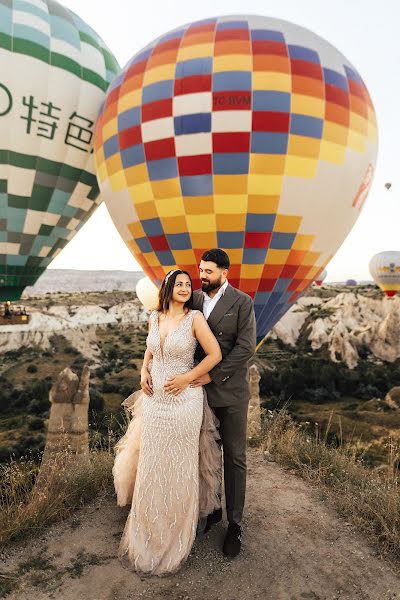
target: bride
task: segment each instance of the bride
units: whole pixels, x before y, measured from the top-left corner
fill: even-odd
[[[118,557],[125,566],[141,574],[167,575],[177,571],[189,555],[196,535],[198,520],[220,507],[221,459],[217,429],[218,421],[209,407],[203,387],[191,387],[191,382],[209,372],[221,359],[220,348],[201,311],[192,310],[192,285],[190,275],[185,271],[176,268],[167,274],[160,289],[158,309],[149,316],[149,330],[141,375],[141,389],[127,398],[122,404],[134,414],[125,434],[116,444],[113,470],[114,484],[119,507],[132,503],[119,546]],[[207,356],[194,367],[194,353],[198,341]]]

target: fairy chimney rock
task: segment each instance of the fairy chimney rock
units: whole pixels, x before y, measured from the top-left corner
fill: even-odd
[[[68,366],[59,374],[49,393],[51,405],[46,442],[45,455],[61,449],[67,449],[77,454],[89,454],[88,434],[89,379],[90,375],[89,365],[85,365],[80,379]]]
[[[247,436],[249,439],[259,435],[261,431],[261,420],[260,397],[259,382],[261,377],[257,366],[254,364],[249,367],[249,376],[250,398],[248,413],[248,421]]]

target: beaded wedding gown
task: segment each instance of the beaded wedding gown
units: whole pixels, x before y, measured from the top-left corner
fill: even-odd
[[[153,311],[150,316],[150,331],[147,338],[147,346],[154,357],[149,365],[153,386],[153,393],[150,397],[140,390],[130,396],[122,403],[133,415],[126,432],[116,445],[113,471],[114,483],[118,506],[132,503],[119,546],[118,556],[123,565],[141,574],[166,575],[176,572],[187,558],[191,550],[196,534],[198,519],[220,507],[219,493],[221,485],[221,452],[218,443],[218,421],[209,407],[203,387],[187,388],[177,397],[163,391],[166,378],[192,370],[197,341],[192,333],[193,316],[197,311],[192,310],[183,318],[178,327],[166,337],[162,349],[158,321],[158,311]]]

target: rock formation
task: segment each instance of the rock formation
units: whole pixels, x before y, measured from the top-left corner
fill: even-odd
[[[90,373],[88,365],[85,365],[80,378],[67,367],[58,376],[49,393],[49,397],[51,404],[47,429],[46,442],[39,473],[36,483],[37,488],[45,487],[57,477],[57,471],[62,472],[62,467],[67,461],[74,460],[89,461],[88,413],[89,401],[89,385]]]
[[[310,298],[301,298],[273,329],[271,333],[271,337],[277,337],[286,343],[295,346],[302,326],[306,327],[307,338],[311,343],[312,350],[317,350],[326,345],[332,362],[345,362],[350,369],[355,368],[359,360],[359,351],[363,349],[368,351],[377,359],[392,362],[400,357],[400,297],[386,298],[373,298],[351,292],[338,293],[334,298],[322,299],[315,298],[311,300],[319,300],[318,304],[309,303]]]
[[[47,351],[52,345],[51,339],[55,334],[61,335],[87,359],[95,359],[101,354],[97,344],[96,329],[106,327],[110,324],[117,325],[123,328],[129,325],[147,322],[148,316],[139,301],[135,300],[121,303],[106,309],[94,304],[67,307],[62,305],[52,306],[41,311],[37,310],[30,310],[31,320],[28,325],[0,326],[0,354],[9,351],[16,351],[24,347],[37,346]]]
[[[261,421],[260,398],[260,392],[259,387],[260,375],[258,367],[254,364],[249,367],[249,376],[250,398],[248,413],[247,438],[250,439],[256,437],[261,433]]]
[[[49,393],[49,397],[51,404],[46,443],[43,459],[44,462],[47,455],[55,451],[66,449],[78,454],[85,454],[89,453],[88,438],[88,420],[89,392],[89,383],[90,373],[88,365],[85,365],[80,378],[67,367],[58,376]]]
[[[320,306],[324,301],[318,297],[302,297],[289,310],[279,322],[278,322],[267,336],[267,338],[276,339],[278,338],[288,345],[295,346],[301,330],[306,320],[309,316],[311,308]]]
[[[391,408],[395,410],[400,410],[400,387],[393,387],[387,394],[385,398],[385,403]]]
[[[331,360],[343,362],[352,370],[358,364],[360,353],[369,352],[375,359],[392,362],[400,357],[400,296],[389,298],[377,295],[371,296],[371,292],[359,293],[351,287],[352,291],[338,291],[334,297],[305,296],[299,299],[276,325],[268,335],[273,339],[278,338],[288,345],[295,347],[300,336],[309,340],[313,352],[326,345]],[[29,310],[32,316],[29,325],[4,326],[0,327],[0,355],[5,352],[35,345],[47,351],[52,345],[52,335],[61,335],[86,358],[95,360],[101,354],[97,342],[96,330],[110,325],[117,326],[122,330],[130,325],[141,325],[147,321],[148,314],[137,299],[134,299],[106,307],[95,304],[69,306],[55,305],[40,311],[36,309]]]
[[[34,286],[29,286],[25,288],[23,297],[30,297],[46,293],[59,293],[57,292],[70,293],[97,291],[101,292],[106,291],[113,291],[117,290],[134,291],[137,283],[143,276],[143,271],[92,270],[64,269],[54,269],[50,267],[43,273]]]

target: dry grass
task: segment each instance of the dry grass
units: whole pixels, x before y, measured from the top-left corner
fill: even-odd
[[[400,557],[400,504],[399,473],[398,469],[400,449],[390,438],[387,443],[388,459],[386,467],[378,470],[369,470],[362,462],[356,442],[349,446],[342,443],[338,449],[327,445],[330,422],[322,435],[317,427],[312,435],[300,424],[295,423],[285,407],[278,411],[263,411],[263,431],[258,440],[252,439],[252,445],[259,445],[263,451],[268,450],[278,462],[294,468],[301,476],[321,489],[343,515],[358,527],[377,547],[382,555],[398,561]],[[0,541],[3,545],[15,540],[28,538],[47,528],[50,524],[61,520],[102,492],[108,493],[112,488],[113,446],[126,427],[127,417],[123,415],[119,433],[114,426],[108,428],[108,436],[91,433],[91,451],[85,459],[67,452],[61,452],[44,484],[37,485],[39,466],[28,456],[0,466]]]
[[[2,487],[0,499],[0,543],[4,544],[14,540],[24,539],[43,530],[49,525],[64,518],[79,507],[85,504],[101,492],[109,487],[112,462],[111,455],[103,451],[97,451],[90,453],[87,462],[77,461],[75,457],[65,450],[54,463],[54,468],[45,485],[34,485],[39,469],[33,461],[26,457],[1,466]]]
[[[396,561],[400,561],[400,475],[399,470],[400,448],[398,443],[389,438],[387,442],[387,465],[377,470],[371,470],[363,465],[356,442],[349,447],[341,443],[339,447],[330,447],[327,443],[330,424],[329,420],[325,433],[321,434],[317,426],[313,435],[305,431],[302,426],[294,422],[285,407],[278,411],[264,411],[264,430],[260,439],[260,445],[263,450],[268,450],[278,462],[292,467],[304,478],[322,489],[338,510],[376,545],[381,555]]]
[[[91,450],[87,456],[74,454],[65,449],[58,452],[46,470],[46,477],[39,477],[39,464],[28,455],[0,465],[0,544],[5,545],[10,542],[29,538],[44,530],[51,524],[62,520],[100,494],[108,492],[112,487],[113,446],[120,436],[114,428],[108,427],[108,435],[102,437],[95,431],[91,437]],[[124,423],[119,423],[120,427],[125,428]]]

